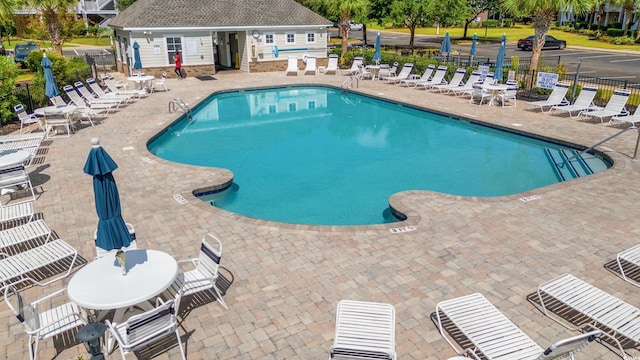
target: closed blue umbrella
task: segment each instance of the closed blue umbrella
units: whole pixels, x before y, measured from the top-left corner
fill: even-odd
[[[137,41],[133,43],[134,55],[134,63],[133,68],[136,69],[142,69],[142,65],[141,61],[140,54],[139,50],[140,46],[137,42]]]
[[[84,167],[84,172],[93,176],[94,195],[97,214],[99,219],[97,232],[96,245],[97,246],[107,251],[129,246],[131,241],[129,231],[121,215],[121,205],[118,190],[112,172],[117,169],[117,165],[105,150],[100,146],[97,138],[90,139],[93,144]]]
[[[444,39],[441,46],[440,53],[444,54],[448,54],[451,53],[451,44],[450,37],[448,32],[446,32]]]
[[[473,57],[476,53],[476,49],[477,35],[475,32],[472,38],[472,42],[470,52],[471,57],[473,58]]]
[[[381,53],[380,55],[381,48],[380,50],[381,44],[380,45],[381,38],[380,33],[378,33],[376,39],[374,56],[373,57],[373,61],[376,61],[374,62],[379,63],[381,60]]]
[[[502,81],[503,79],[503,68],[502,70],[505,53],[506,43],[506,34],[503,34],[501,40],[501,44],[498,53],[496,61],[496,64],[494,72],[494,78],[498,81]]]
[[[43,70],[45,81],[45,95],[50,98],[60,95],[59,91],[57,87],[53,73],[51,68],[52,64],[51,60],[47,57],[45,52],[42,59],[41,64],[42,68],[43,66]]]

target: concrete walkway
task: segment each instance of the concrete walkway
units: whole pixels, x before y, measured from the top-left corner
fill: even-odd
[[[230,309],[225,311],[214,299],[189,309],[180,329],[189,359],[326,359],[333,340],[337,302],[346,299],[391,303],[396,307],[396,346],[399,359],[446,359],[455,355],[438,333],[430,317],[439,301],[475,292],[483,294],[543,348],[557,340],[577,334],[546,318],[527,298],[542,283],[564,273],[571,273],[639,307],[638,290],[604,267],[619,252],[636,244],[640,233],[638,216],[640,165],[632,157],[637,133],[630,131],[599,148],[615,161],[614,167],[602,173],[516,195],[497,198],[468,198],[423,191],[409,191],[394,195],[390,202],[410,217],[405,223],[351,227],[328,227],[285,224],[249,219],[209,206],[192,196],[192,190],[228,181],[232,175],[229,171],[176,164],[155,157],[146,150],[146,142],[180,115],[168,112],[168,103],[177,96],[193,106],[216,90],[303,83],[339,86],[344,77],[329,75],[286,77],[281,73],[248,74],[231,71],[217,74],[211,81],[167,79],[168,93],[157,92],[108,116],[96,127],[83,127],[70,137],[55,138],[44,148],[42,160],[29,169],[39,192],[36,207],[51,228],[90,261],[95,255],[92,237],[97,219],[93,202],[92,178],[82,172],[92,137],[98,137],[120,167],[113,173],[119,185],[124,219],[136,226],[139,247],[163,250],[181,259],[197,255],[201,236],[215,232],[223,241],[222,274],[230,283],[224,297]],[[527,110],[521,101],[516,109],[468,105],[468,100],[365,80],[357,91],[393,100],[400,101],[522,132],[587,146],[615,133],[618,129]],[[26,333],[5,306],[0,306],[0,357],[11,359],[28,358]],[[58,359],[75,359],[79,355],[88,356],[82,345],[65,347],[49,339],[40,343],[40,359],[52,359],[59,348]],[[581,359],[617,359],[616,352],[596,343],[580,354]],[[44,288],[28,288],[27,295],[52,292],[65,286],[67,279]],[[179,359],[175,345],[156,359]],[[390,228],[413,224],[415,231],[393,233]],[[183,204],[174,200],[174,194],[181,194],[188,202]],[[109,358],[120,358],[116,351]]]

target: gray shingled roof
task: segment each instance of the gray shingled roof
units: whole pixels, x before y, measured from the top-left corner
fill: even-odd
[[[158,27],[167,28],[195,27],[274,26],[324,25],[331,24],[330,21],[292,0],[152,0],[138,0],[109,22],[111,26],[126,28]]]

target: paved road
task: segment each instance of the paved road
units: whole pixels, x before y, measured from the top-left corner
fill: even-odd
[[[622,80],[627,80],[640,83],[640,53],[579,48],[572,47],[570,43],[568,48],[563,50],[543,50],[543,55],[550,57],[560,56],[560,60],[566,67],[569,73],[574,73],[579,69],[581,75]],[[381,32],[381,44],[386,45],[409,45],[409,34]],[[495,59],[499,47],[499,43],[483,43],[479,42],[476,47],[477,51],[476,58],[486,58]],[[443,37],[416,35],[415,41],[416,45],[438,48]],[[521,51],[516,48],[516,39],[508,39],[506,56],[530,57],[530,52]],[[463,54],[468,54],[471,45],[470,41],[463,43],[453,44],[453,50],[458,50]],[[371,46],[375,43],[377,31],[367,31],[367,44]],[[362,39],[362,31],[354,31],[350,34],[353,39]],[[337,31],[332,31],[330,36],[337,37]]]

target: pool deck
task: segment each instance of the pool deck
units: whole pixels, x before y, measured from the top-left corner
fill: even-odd
[[[280,73],[247,74],[229,70],[215,75],[215,80],[203,81],[194,78],[166,80],[169,92],[156,92],[108,116],[94,127],[81,127],[74,135],[50,140],[40,161],[28,168],[39,193],[35,208],[58,235],[75,247],[88,262],[95,256],[92,236],[97,220],[93,199],[92,178],[82,172],[92,138],[96,136],[120,167],[113,173],[118,183],[124,220],[135,225],[139,247],[166,251],[178,259],[196,257],[203,234],[214,233],[223,241],[222,275],[232,282],[224,295],[229,311],[214,301],[192,308],[178,329],[186,344],[187,359],[326,359],[334,337],[336,306],[343,299],[391,303],[396,309],[396,348],[399,359],[446,359],[455,355],[440,335],[430,317],[439,301],[479,291],[543,348],[562,338],[578,335],[543,315],[527,297],[535,292],[538,285],[567,272],[573,274],[638,307],[638,290],[605,268],[619,252],[639,243],[640,163],[632,158],[638,132],[629,131],[598,148],[615,160],[615,167],[602,173],[516,195],[491,199],[467,198],[422,191],[410,191],[394,195],[391,201],[411,217],[404,223],[353,227],[325,227],[284,224],[244,218],[206,205],[194,197],[191,190],[229,181],[231,172],[176,164],[152,156],[145,148],[146,141],[180,114],[168,112],[168,103],[176,97],[193,106],[214,90],[293,84],[326,84],[339,86],[345,76],[322,75],[286,76]],[[512,129],[588,146],[616,133],[619,129],[528,110],[520,100],[515,108],[469,105],[469,100],[367,80],[356,91],[393,100],[397,100]],[[28,358],[27,337],[22,327],[3,304],[0,308],[0,357],[11,359]],[[596,343],[580,354],[580,359],[616,359],[618,353]],[[56,359],[72,359],[87,354],[82,344],[63,349]],[[51,359],[56,353],[54,340],[40,341],[39,359]],[[70,277],[44,288],[28,288],[28,294],[49,293],[66,285]],[[155,358],[160,359],[180,358],[176,346]],[[391,232],[391,228],[413,225],[413,231]],[[189,202],[182,204],[173,199],[179,193]],[[120,358],[117,349],[109,358]]]

